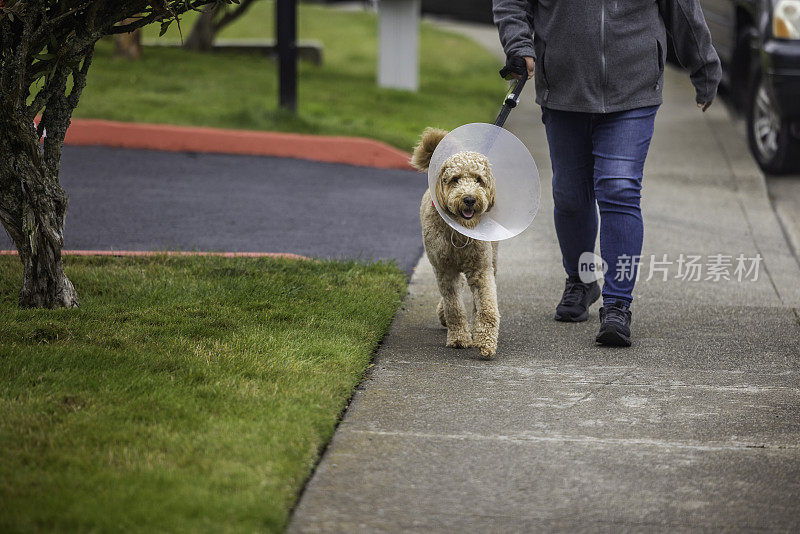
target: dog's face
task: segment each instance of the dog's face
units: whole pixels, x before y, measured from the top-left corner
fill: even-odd
[[[481,216],[493,207],[495,200],[495,182],[488,160],[484,155],[475,152],[463,151],[450,156],[441,167],[437,182],[435,194],[440,207],[450,213],[463,226],[470,229],[475,227],[480,221]]]

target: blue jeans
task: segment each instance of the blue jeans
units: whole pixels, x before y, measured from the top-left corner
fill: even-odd
[[[598,207],[600,215],[600,253],[608,267],[602,291],[605,306],[617,300],[630,305],[643,241],[643,225],[640,203],[644,163],[653,133],[657,105],[607,114],[560,111],[544,108],[542,118],[545,125],[552,165],[555,227],[567,276],[578,278],[580,255],[585,252],[593,252],[598,229]]]

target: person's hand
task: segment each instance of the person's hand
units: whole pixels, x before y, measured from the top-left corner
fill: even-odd
[[[525,61],[528,75],[527,78],[529,81],[534,75],[534,66],[535,62],[534,57],[526,56],[523,58]],[[522,76],[519,74],[513,74],[513,79],[518,79]]]
[[[704,112],[712,105],[713,101],[714,100],[706,102],[701,103],[697,103],[697,107],[703,112]]]

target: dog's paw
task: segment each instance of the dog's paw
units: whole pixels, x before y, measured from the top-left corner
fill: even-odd
[[[498,334],[496,330],[488,328],[483,328],[477,327],[473,333],[473,346],[480,349],[481,356],[486,359],[490,359],[494,357],[496,353],[497,347]]]
[[[447,339],[447,347],[456,348],[468,348],[472,346],[472,337],[468,331],[458,331],[448,330]]]
[[[489,360],[493,359],[496,354],[496,349],[483,347],[485,348],[480,348],[480,354],[483,359]]]

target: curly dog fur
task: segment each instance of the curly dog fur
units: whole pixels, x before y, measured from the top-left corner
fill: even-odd
[[[499,328],[499,315],[495,279],[497,264],[497,242],[488,242],[469,239],[453,230],[442,218],[432,204],[431,193],[429,189],[423,196],[420,211],[424,247],[434,270],[441,296],[437,309],[440,323],[447,328],[447,346],[457,348],[478,347],[483,358],[492,358],[496,354]],[[459,152],[446,159],[439,173],[434,193],[440,206],[467,228],[475,228],[482,214],[488,212],[494,205],[495,183],[488,160],[483,155],[473,152]],[[420,171],[427,171],[434,149],[448,132],[427,127],[414,151],[411,164]],[[461,299],[462,273],[474,295],[473,323],[470,329]]]

